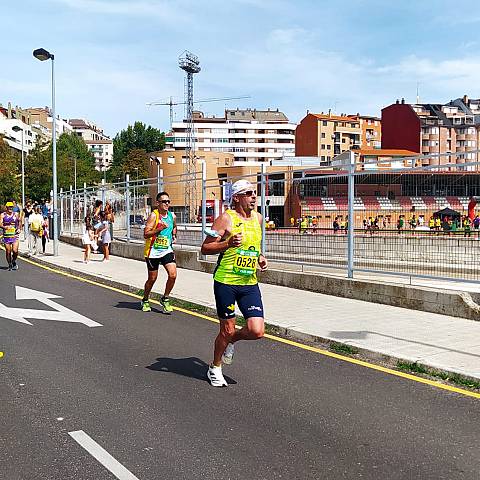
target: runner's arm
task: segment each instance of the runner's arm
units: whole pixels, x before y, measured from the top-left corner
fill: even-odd
[[[265,271],[267,269],[268,263],[266,258],[264,254],[262,253],[260,253],[258,262],[259,268],[260,266],[261,271]],[[257,212],[258,218],[260,225],[264,224],[263,223],[263,218],[261,214]]]
[[[177,234],[177,230],[176,217],[175,213],[172,212],[173,222],[172,239],[174,244],[176,242]]]
[[[144,231],[144,238],[147,239],[156,236],[159,232],[167,227],[165,223],[160,220],[157,226],[158,227],[155,227],[156,217],[155,213],[153,211],[148,218]]]
[[[236,236],[228,236],[232,227],[231,224],[231,217],[225,213],[216,218],[212,226],[212,230],[216,231],[220,235],[217,237],[207,236],[204,241],[201,248],[201,253],[207,255],[212,255],[224,252],[229,248],[234,245],[234,240]]]

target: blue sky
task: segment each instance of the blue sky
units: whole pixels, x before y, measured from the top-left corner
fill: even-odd
[[[477,0],[446,1],[442,0],[347,0],[339,1],[235,0],[16,0],[2,3],[1,22],[2,27],[0,83],[0,102],[5,105],[9,101],[22,107],[50,105],[50,66],[33,59],[32,50],[43,46],[56,55],[57,111],[64,118],[90,118],[112,135],[137,120],[164,130],[170,125],[168,107],[146,107],[147,102],[183,97],[184,75],[177,65],[178,57],[186,48],[199,56],[203,70],[195,78],[195,97],[200,98],[251,95],[251,99],[227,102],[229,108],[280,108],[295,122],[301,121],[307,109],[313,112],[328,111],[380,115],[381,108],[402,97],[414,103],[418,81],[422,102],[443,102],[467,94],[474,98],[480,97],[480,59],[478,35],[480,24],[480,7]],[[221,115],[225,102],[203,104],[202,109],[207,113]],[[176,118],[182,118],[183,107],[177,107]]]

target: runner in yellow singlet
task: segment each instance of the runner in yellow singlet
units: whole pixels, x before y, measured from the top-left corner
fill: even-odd
[[[212,386],[219,387],[228,386],[222,372],[222,363],[227,364],[232,363],[235,343],[239,340],[256,340],[264,336],[264,315],[262,301],[257,279],[257,266],[263,271],[267,269],[267,261],[261,251],[262,229],[261,230],[262,216],[256,212],[256,194],[255,187],[245,180],[240,180],[232,185],[232,208],[215,219],[210,234],[202,244],[202,253],[207,255],[220,254],[214,276],[214,292],[218,316],[220,320],[220,330],[215,341],[213,362],[209,366],[207,376]],[[240,330],[235,330],[235,304],[236,302],[247,324]]]

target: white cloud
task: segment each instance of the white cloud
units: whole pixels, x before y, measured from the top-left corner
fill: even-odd
[[[171,2],[154,0],[137,0],[133,2],[125,0],[50,0],[50,2],[61,4],[67,7],[85,12],[112,15],[144,16],[160,18],[166,21],[177,21],[186,14],[179,7],[175,7]]]

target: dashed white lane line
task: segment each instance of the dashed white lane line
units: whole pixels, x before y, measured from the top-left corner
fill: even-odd
[[[120,480],[140,480],[129,471],[88,435],[84,431],[80,430],[79,431],[69,432],[69,435],[101,464]]]

